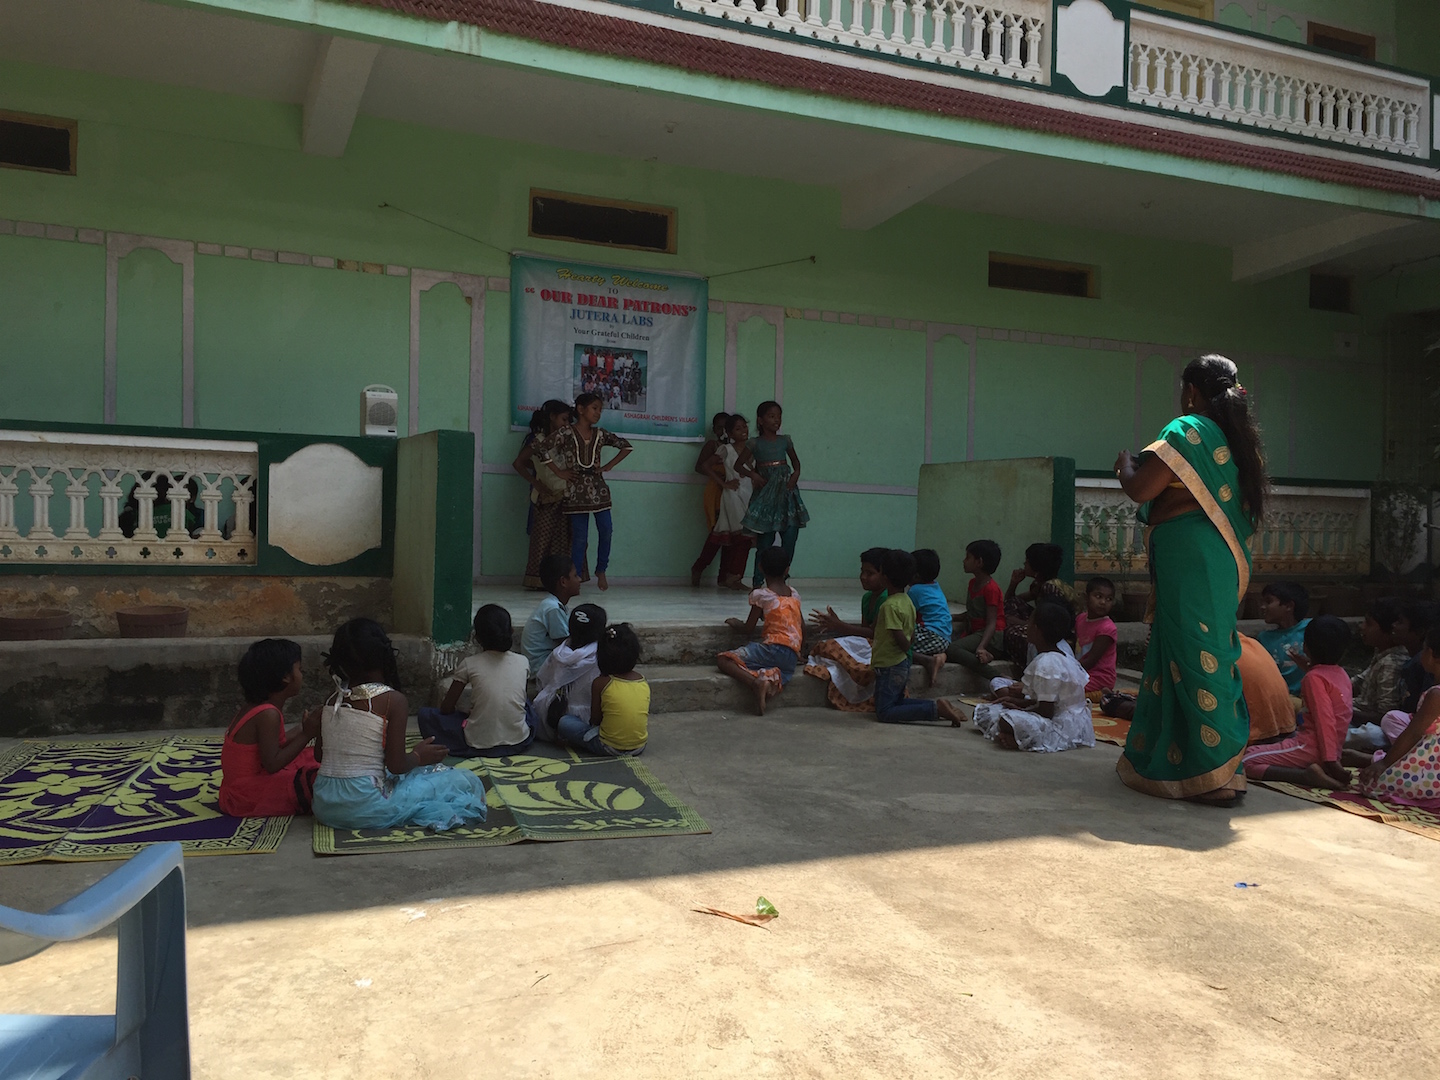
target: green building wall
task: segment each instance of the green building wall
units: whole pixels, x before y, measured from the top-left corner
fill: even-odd
[[[1364,482],[1381,476],[1383,436],[1383,297],[1362,317],[1310,311],[1304,272],[1252,286],[1230,282],[1230,251],[919,206],[867,232],[841,230],[835,190],[519,144],[360,117],[341,160],[299,153],[299,108],[8,62],[0,65],[0,102],[8,108],[80,119],[78,176],[0,173],[0,219],[60,226],[54,237],[0,233],[0,366],[6,385],[0,408],[8,418],[99,423],[103,417],[106,249],[67,229],[102,230],[219,245],[221,253],[194,255],[195,425],[323,434],[358,434],[360,388],[379,381],[400,392],[401,434],[410,433],[411,268],[461,273],[503,284],[511,250],[710,275],[706,413],[723,408],[728,304],[764,305],[779,317],[742,320],[733,328],[738,407],[748,412],[782,383],[786,426],[802,459],[812,522],[802,536],[794,572],[805,577],[849,576],[862,547],[913,542],[918,469],[925,460],[928,400],[930,461],[1062,455],[1082,469],[1108,469],[1119,448],[1141,446],[1172,413],[1177,362],[1204,349],[1234,353],[1260,410],[1275,475]],[[160,252],[141,248],[118,260],[117,423],[179,423],[181,268]],[[646,442],[613,474],[617,531],[613,575],[683,578],[704,536],[698,487],[675,482],[692,474],[695,446]],[[509,429],[509,303],[493,290],[483,298],[481,533],[483,575],[516,578],[524,565],[526,487],[508,468],[522,437]],[[657,203],[679,209],[679,252],[669,257],[547,242],[525,235],[530,187]],[[419,430],[470,427],[472,298],[445,282],[418,295]],[[1094,264],[1100,268],[1101,298],[1073,299],[988,288],[988,251]],[[1360,357],[1339,358],[1336,334],[1361,334]],[[335,267],[287,263],[288,253],[334,258]],[[738,274],[737,270],[812,255],[816,261]],[[474,239],[420,221],[396,208],[442,223]]]

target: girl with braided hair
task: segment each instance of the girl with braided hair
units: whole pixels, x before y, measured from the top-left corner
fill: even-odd
[[[1189,362],[1182,374],[1181,414],[1136,458],[1121,450],[1114,471],[1127,495],[1142,505],[1138,518],[1148,526],[1149,563],[1152,580],[1152,626],[1142,682],[1128,739],[1117,769],[1124,783],[1147,794],[1232,806],[1246,790],[1241,758],[1248,741],[1249,715],[1241,690],[1236,612],[1249,584],[1251,558],[1247,543],[1263,513],[1268,484],[1261,440],[1234,362],[1213,353]]]
[[[429,737],[407,752],[408,701],[394,685],[399,682],[394,647],[379,622],[357,617],[338,628],[325,661],[338,688],[323,709],[316,755],[321,767],[313,791],[313,813],[321,823],[337,829],[389,829],[406,824],[442,830],[485,821],[486,802],[483,784],[475,773],[442,765],[447,749]]]

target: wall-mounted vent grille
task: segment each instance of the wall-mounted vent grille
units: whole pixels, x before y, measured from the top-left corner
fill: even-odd
[[[1055,295],[1085,298],[1098,298],[1098,275],[1095,267],[1038,260],[991,252],[989,258],[989,287],[1044,293]]]
[[[75,171],[77,123],[73,120],[4,112],[0,112],[0,166],[74,176]]]
[[[529,235],[535,237],[673,254],[676,250],[676,209],[550,192],[531,190]]]

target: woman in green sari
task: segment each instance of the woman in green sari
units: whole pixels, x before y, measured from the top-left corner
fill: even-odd
[[[1182,411],[1136,459],[1122,450],[1114,468],[1127,495],[1143,505],[1138,516],[1148,527],[1153,619],[1143,678],[1128,739],[1116,769],[1126,784],[1145,794],[1224,805],[1234,804],[1246,789],[1241,757],[1248,740],[1249,718],[1236,665],[1240,654],[1235,615],[1249,585],[1251,558],[1247,543],[1263,511],[1267,485],[1262,445],[1234,364],[1220,355],[1206,355],[1188,364],[1182,375]]]

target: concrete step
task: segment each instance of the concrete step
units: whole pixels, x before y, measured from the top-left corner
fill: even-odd
[[[639,669],[651,686],[651,714],[711,710],[753,711],[753,696],[732,678],[720,673],[713,665],[642,664]],[[946,665],[935,687],[925,687],[925,673],[917,668],[912,669],[909,687],[911,696],[928,698],[978,694],[988,689],[982,679],[955,665]],[[827,703],[826,682],[798,672],[781,695],[771,701],[768,707],[824,707]]]

